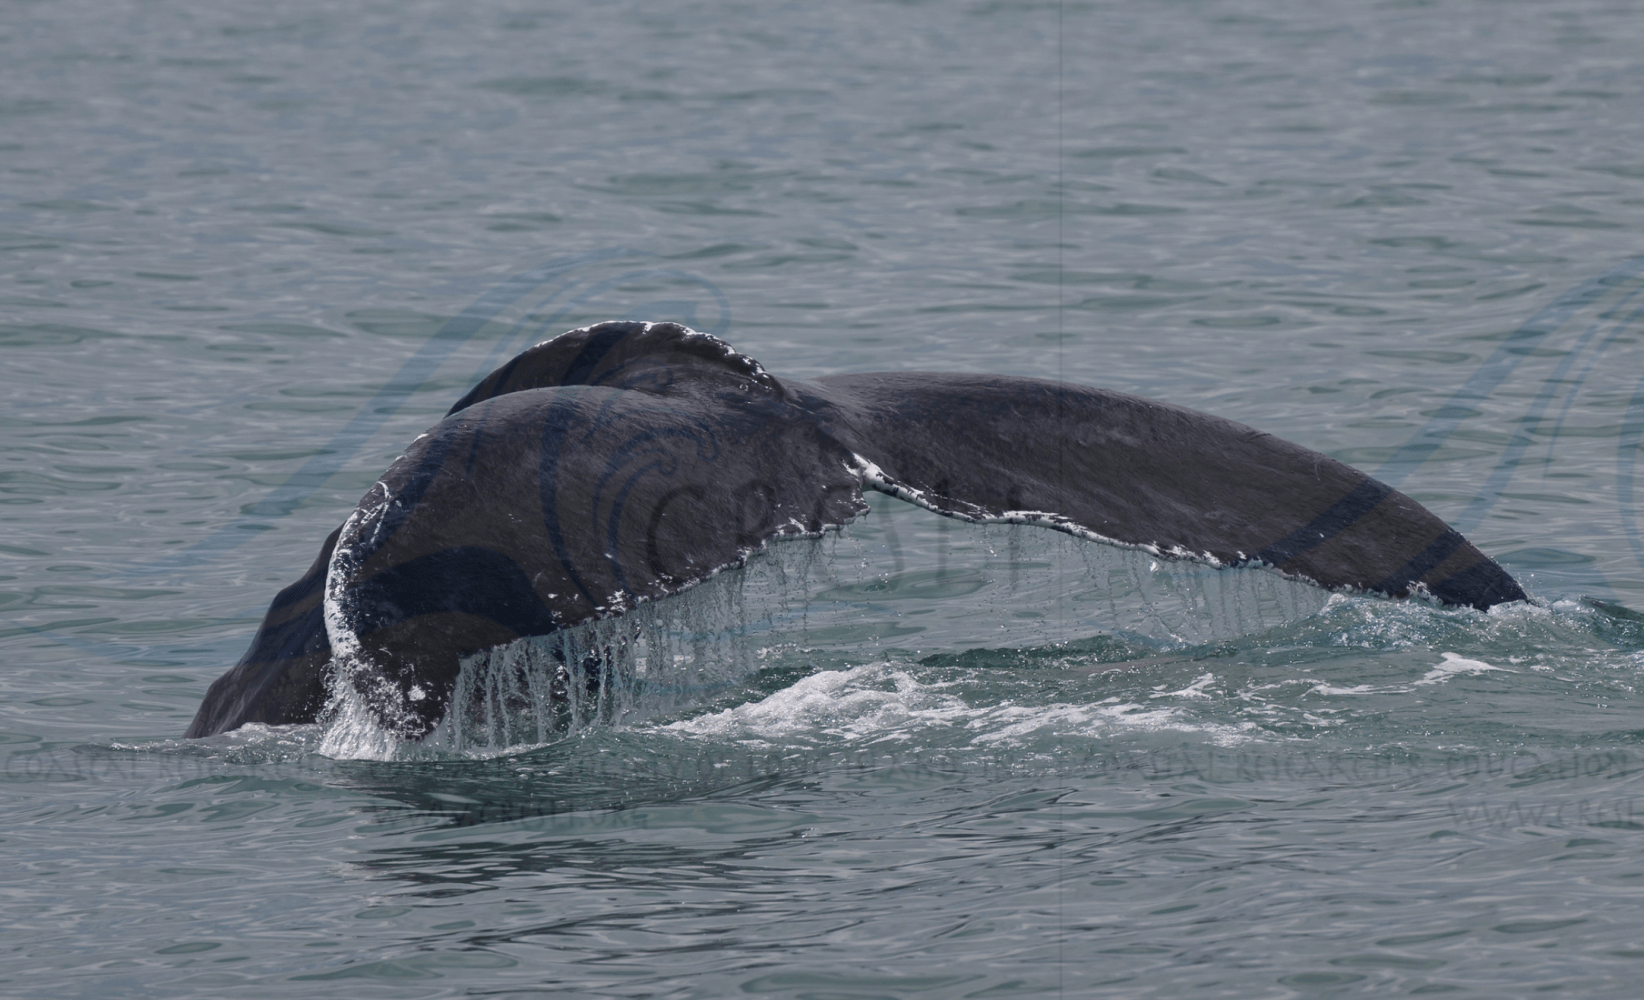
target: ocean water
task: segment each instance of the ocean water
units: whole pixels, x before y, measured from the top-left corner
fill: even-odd
[[[1644,960],[1644,567],[1638,460],[1644,429],[1644,17],[1615,1],[709,4],[64,2],[7,4],[0,22],[0,994],[19,997],[794,997],[1636,995]],[[379,472],[482,374],[531,342],[611,317],[680,321],[723,337],[780,376],[924,368],[1061,378],[1167,400],[1245,422],[1375,473],[1441,514],[1522,580],[1535,602],[1483,612],[1320,592],[1261,572],[1174,564],[1025,527],[968,527],[883,497],[845,533],[777,545],[648,617],[628,690],[592,692],[571,717],[540,717],[518,692],[540,650],[524,645],[469,664],[462,712],[430,746],[383,749],[309,726],[180,739],[207,685],[241,655],[271,595],[296,578]]]

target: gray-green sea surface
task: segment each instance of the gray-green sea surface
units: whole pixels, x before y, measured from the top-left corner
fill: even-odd
[[[1290,0],[591,4],[44,0],[0,8],[0,994],[18,997],[1295,997],[1424,994],[1634,997],[1644,968],[1644,540],[1637,511],[1644,418],[1644,15],[1628,2]],[[380,472],[482,374],[527,345],[591,321],[676,320],[722,337],[781,376],[918,368],[1059,378],[1166,400],[1246,423],[1353,464],[1413,495],[1501,562],[1535,599],[1486,612],[1317,591],[1257,569],[1214,571],[1021,527],[968,527],[884,497],[840,535],[779,544],[664,608],[678,646],[648,646],[650,694],[556,727],[500,712],[480,668],[441,740],[375,753],[311,725],[181,739],[207,685],[241,655],[273,593],[294,580]]]

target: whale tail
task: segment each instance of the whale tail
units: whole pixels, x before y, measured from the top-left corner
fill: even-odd
[[[187,735],[208,736],[250,722],[313,722],[327,700],[327,686],[349,685],[384,725],[406,737],[421,737],[442,718],[462,656],[527,636],[544,635],[680,591],[730,566],[778,535],[813,534],[845,524],[865,509],[861,489],[874,488],[963,520],[1037,523],[1088,538],[1221,565],[1263,564],[1323,586],[1402,596],[1421,590],[1446,603],[1481,608],[1526,597],[1515,581],[1444,522],[1401,493],[1323,455],[1218,417],[1103,390],[1023,378],[931,373],[885,373],[781,381],[716,339],[673,324],[602,323],[532,347],[480,382],[385,472],[303,578],[276,598],[244,659],[212,687]]]

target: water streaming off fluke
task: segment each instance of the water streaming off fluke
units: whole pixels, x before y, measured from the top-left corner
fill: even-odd
[[[824,538],[774,542],[747,562],[681,594],[645,604],[622,616],[511,643],[464,659],[447,713],[415,752],[490,753],[550,743],[599,727],[622,726],[742,703],[822,669],[846,667],[889,654],[920,657],[984,648],[1019,647],[1040,651],[1044,663],[1081,655],[1066,645],[1099,636],[1110,640],[1108,661],[1118,663],[1260,632],[1313,615],[1331,596],[1326,592],[1261,569],[1230,569],[1158,559],[1144,552],[1088,542],[1030,525],[961,525],[888,497],[875,496],[871,515]],[[378,727],[345,693],[337,698],[320,749],[332,757],[391,757],[412,749]]]

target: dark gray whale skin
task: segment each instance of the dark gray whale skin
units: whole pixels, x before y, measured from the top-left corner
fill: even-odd
[[[1337,461],[1248,427],[1191,410],[1085,386],[1005,376],[886,372],[781,381],[715,338],[676,325],[612,322],[573,331],[527,350],[480,382],[386,471],[300,580],[277,594],[245,657],[211,687],[186,736],[212,736],[250,723],[313,723],[326,707],[331,673],[340,669],[384,727],[406,738],[421,738],[442,718],[462,656],[524,637],[543,635],[684,590],[782,535],[810,535],[847,523],[866,509],[862,488],[880,489],[959,519],[1025,521],[1179,557],[1232,565],[1263,564],[1319,585],[1402,597],[1421,589],[1444,603],[1484,609],[1527,596],[1501,568],[1417,502]]]

